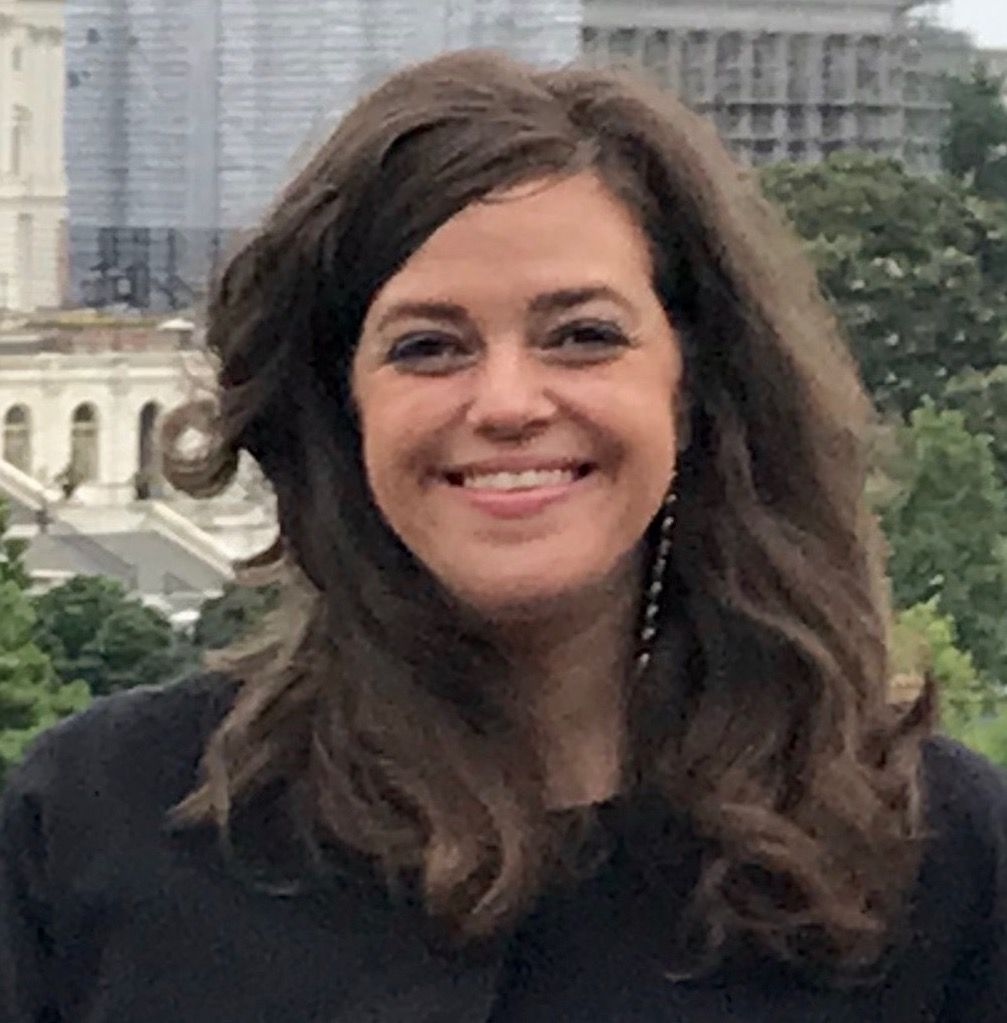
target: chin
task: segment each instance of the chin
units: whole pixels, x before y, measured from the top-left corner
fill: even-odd
[[[536,619],[568,601],[589,591],[605,577],[605,572],[550,578],[544,578],[542,574],[474,580],[457,580],[447,588],[462,602],[487,619],[500,622]]]

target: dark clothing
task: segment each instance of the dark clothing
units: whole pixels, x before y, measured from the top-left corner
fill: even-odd
[[[229,685],[208,676],[162,689],[135,691],[105,700],[46,734],[10,781],[3,799],[0,845],[0,1021],[12,1023],[572,1023],[989,1023],[1007,1020],[1007,787],[1002,776],[981,759],[946,740],[928,746],[925,768],[932,837],[913,900],[911,936],[884,981],[865,989],[846,991],[801,982],[782,965],[721,972],[704,981],[672,982],[666,978],[661,939],[686,894],[671,845],[666,869],[647,868],[633,855],[662,823],[644,803],[607,804],[599,814],[612,854],[589,880],[553,890],[515,936],[476,953],[452,953],[435,940],[416,902],[393,899],[351,859],[320,882],[281,895],[229,872],[210,833],[166,830],[164,812],[192,788],[201,744],[230,701]],[[260,849],[263,864],[284,859],[278,848]]]

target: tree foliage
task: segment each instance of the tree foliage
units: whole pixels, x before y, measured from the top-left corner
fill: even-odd
[[[889,568],[896,604],[903,609],[935,600],[937,608],[956,622],[959,638],[980,671],[999,684],[1007,683],[1007,508],[1007,490],[998,475],[988,438],[968,433],[961,413],[925,405],[912,414],[910,425],[899,431],[900,451],[891,471],[898,481],[883,500],[882,521],[890,546]]]
[[[1002,100],[1003,78],[990,74],[985,66],[978,64],[969,78],[952,78],[947,85],[950,114],[942,146],[943,163],[948,172],[964,180],[983,197],[1007,200],[1007,109]]]
[[[80,680],[64,685],[57,679],[48,658],[32,640],[33,613],[29,602],[23,592],[11,581],[0,583],[0,783],[11,765],[18,759],[29,741],[42,730],[66,715],[84,707],[90,701],[90,693],[86,684]]]
[[[970,369],[989,371],[1007,360],[1007,205],[983,200],[962,182],[913,177],[897,161],[853,153],[840,153],[817,165],[780,164],[766,169],[763,180],[766,193],[783,207],[816,263],[822,288],[836,309],[868,387],[880,407],[906,416],[927,398],[938,401],[949,378]]]
[[[941,399],[941,405],[961,412],[967,429],[974,434],[984,434],[990,438],[991,448],[1002,480],[1007,481],[1007,365],[1002,365],[986,372],[970,370],[950,379]]]
[[[28,545],[26,540],[12,538],[8,536],[10,517],[9,509],[6,503],[0,498],[0,583],[11,582],[21,591],[26,591],[30,584],[29,574],[24,564],[23,557]]]
[[[22,561],[23,546],[4,537],[8,521],[6,506],[0,500],[0,548],[4,554],[0,566],[0,785],[7,770],[20,756],[27,743],[39,732],[62,717],[84,707],[91,700],[87,684],[78,680],[65,684],[56,676],[50,660],[34,640],[35,614],[27,594],[28,574]]]
[[[170,624],[162,615],[136,601],[125,601],[104,620],[83,650],[76,665],[77,674],[87,681],[96,694],[104,694],[140,685],[160,683],[176,676],[180,668],[174,633]]]
[[[997,706],[1000,694],[976,669],[972,656],[958,645],[957,628],[953,619],[939,610],[937,597],[898,612],[892,631],[892,667],[896,673],[921,677],[928,675],[933,678],[939,689],[943,725],[951,734],[960,734],[970,722],[987,714]]]
[[[1007,767],[1007,710],[1001,707],[992,714],[972,718],[964,724],[954,733],[962,742],[981,753],[995,763]]]
[[[180,672],[187,662],[187,651],[168,620],[157,611],[128,596],[121,584],[114,580],[98,577],[78,576],[38,597],[35,603],[37,614],[35,637],[40,647],[51,657],[56,673],[63,680],[84,679],[96,695],[140,685],[164,681]]]

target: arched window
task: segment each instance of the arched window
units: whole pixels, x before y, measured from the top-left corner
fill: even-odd
[[[73,412],[71,432],[71,474],[77,483],[97,480],[98,473],[98,419],[95,407],[89,402],[78,406]]]
[[[152,401],[145,404],[141,410],[139,422],[138,465],[135,486],[137,500],[147,500],[160,494],[161,466],[157,434],[157,429],[161,412],[160,406]]]
[[[22,405],[15,405],[8,410],[4,417],[3,426],[3,459],[21,471],[27,473],[31,472],[31,418],[28,409]]]

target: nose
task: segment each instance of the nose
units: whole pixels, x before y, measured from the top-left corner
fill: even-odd
[[[473,380],[473,391],[468,411],[469,424],[479,433],[497,438],[521,438],[547,424],[557,413],[547,387],[547,369],[523,343],[501,343],[487,345],[488,350]]]

